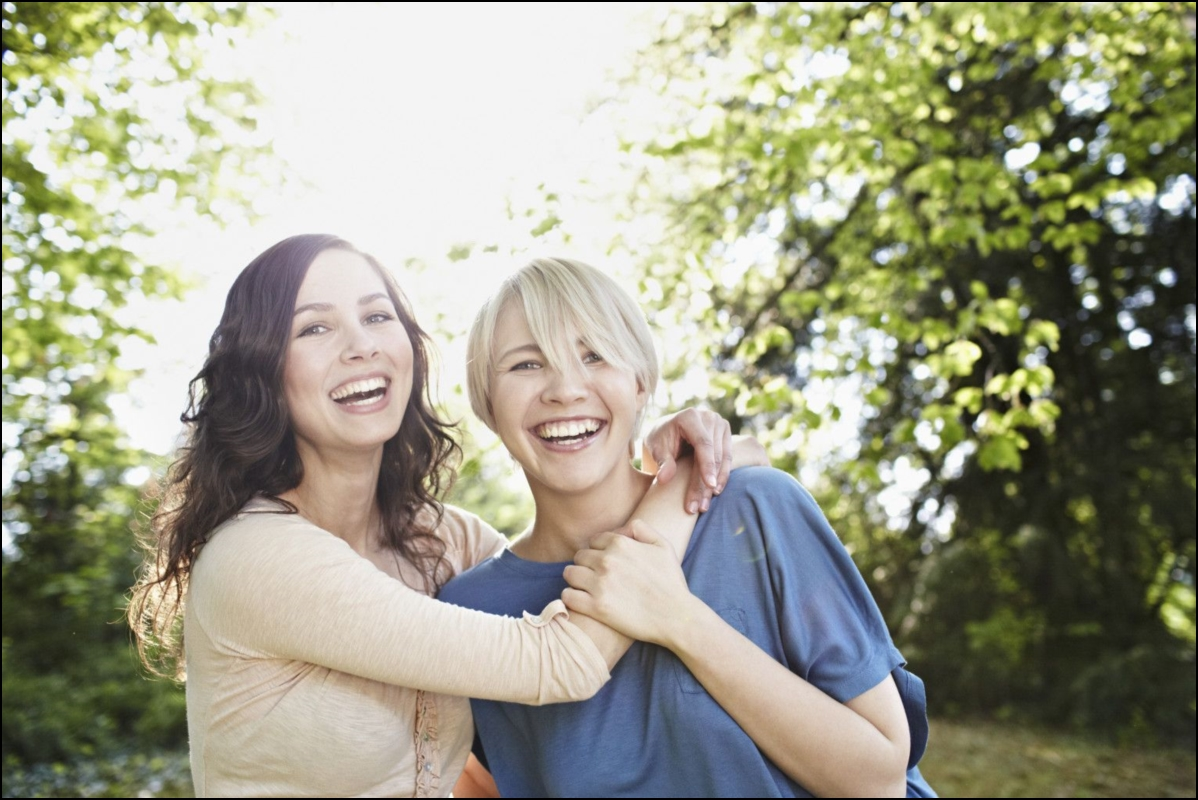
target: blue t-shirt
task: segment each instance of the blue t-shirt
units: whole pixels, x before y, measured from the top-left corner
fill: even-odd
[[[682,564],[690,591],[772,657],[838,701],[849,701],[894,674],[912,729],[907,796],[935,796],[916,768],[927,741],[926,709],[922,681],[902,668],[904,660],[893,644],[879,610],[852,561],[810,494],[787,474],[767,467],[735,470],[725,490],[698,521]],[[536,707],[504,702],[471,700],[483,758],[505,797],[625,796],[812,796],[774,765],[669,650],[637,641],[612,670],[612,680],[590,701]],[[440,600],[511,617],[542,608],[566,589],[562,563],[531,562],[506,551],[453,579],[441,592]]]

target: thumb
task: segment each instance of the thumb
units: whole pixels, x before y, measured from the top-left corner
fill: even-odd
[[[661,537],[653,527],[638,519],[630,522],[627,528],[627,534],[636,541],[648,544],[655,545],[662,541]]]
[[[663,456],[659,457],[655,455],[654,459],[659,465],[656,474],[657,482],[663,485],[668,484],[677,472],[677,466],[676,462],[672,456]]]

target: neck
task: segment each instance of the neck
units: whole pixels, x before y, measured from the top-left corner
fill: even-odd
[[[362,556],[378,546],[378,510],[376,497],[382,454],[380,447],[375,454],[364,456],[360,454],[344,457],[300,451],[304,474],[301,484],[279,497],[292,503],[306,519],[346,541]]]
[[[579,493],[566,493],[555,491],[543,485],[530,483],[536,507],[534,523],[530,529],[513,547],[513,552],[529,560],[544,562],[572,561],[577,551],[586,548],[596,535],[625,526],[654,479],[630,466],[620,469],[600,485]]]

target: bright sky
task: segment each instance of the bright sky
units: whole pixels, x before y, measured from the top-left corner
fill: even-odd
[[[450,264],[444,254],[458,243],[519,243],[504,210],[507,197],[529,196],[539,183],[563,186],[580,176],[603,174],[605,160],[615,158],[615,141],[600,119],[583,122],[589,105],[613,90],[606,77],[626,64],[637,45],[649,35],[654,4],[408,4],[284,3],[278,20],[218,68],[252,76],[271,103],[265,121],[276,150],[311,187],[255,199],[261,220],[225,229],[179,222],[151,244],[150,257],[182,268],[202,282],[181,304],[159,303],[134,310],[139,322],[157,336],[158,347],[128,347],[125,363],[148,370],[129,397],[117,400],[117,414],[137,445],[164,454],[174,446],[187,383],[200,366],[228,288],[238,271],[263,249],[290,234],[316,231],[337,233],[378,256],[397,273],[426,328],[433,327],[435,312],[446,313],[449,328],[464,330],[470,313],[516,263],[494,258]],[[568,247],[572,255],[603,264],[602,248],[612,237],[611,222],[598,210]],[[461,348],[442,344],[445,394],[460,375]],[[402,265],[408,257],[421,257],[430,268],[423,274],[405,275]]]

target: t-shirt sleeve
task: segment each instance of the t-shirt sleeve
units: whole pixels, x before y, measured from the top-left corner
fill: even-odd
[[[847,702],[881,683],[889,675],[893,676],[907,717],[911,741],[908,769],[917,765],[925,750],[928,736],[924,682],[904,668],[905,660],[894,645],[884,619],[861,575],[813,497],[792,477],[775,469],[751,470],[758,473],[745,491],[752,497],[769,562],[770,576],[780,617],[782,647],[790,669],[838,701]]]
[[[188,599],[196,620],[219,647],[246,657],[293,659],[392,684],[442,693],[532,704],[587,699],[610,678],[604,660],[592,641],[572,623],[559,599],[538,615],[509,618],[458,607],[432,599],[377,569],[340,539],[291,514],[248,513],[213,536],[200,553],[192,573]]]
[[[893,645],[883,618],[859,571],[811,495],[788,474],[767,469],[750,489],[763,534],[780,621],[783,649],[790,669],[837,700],[845,703],[877,685],[894,669],[905,662]]]

